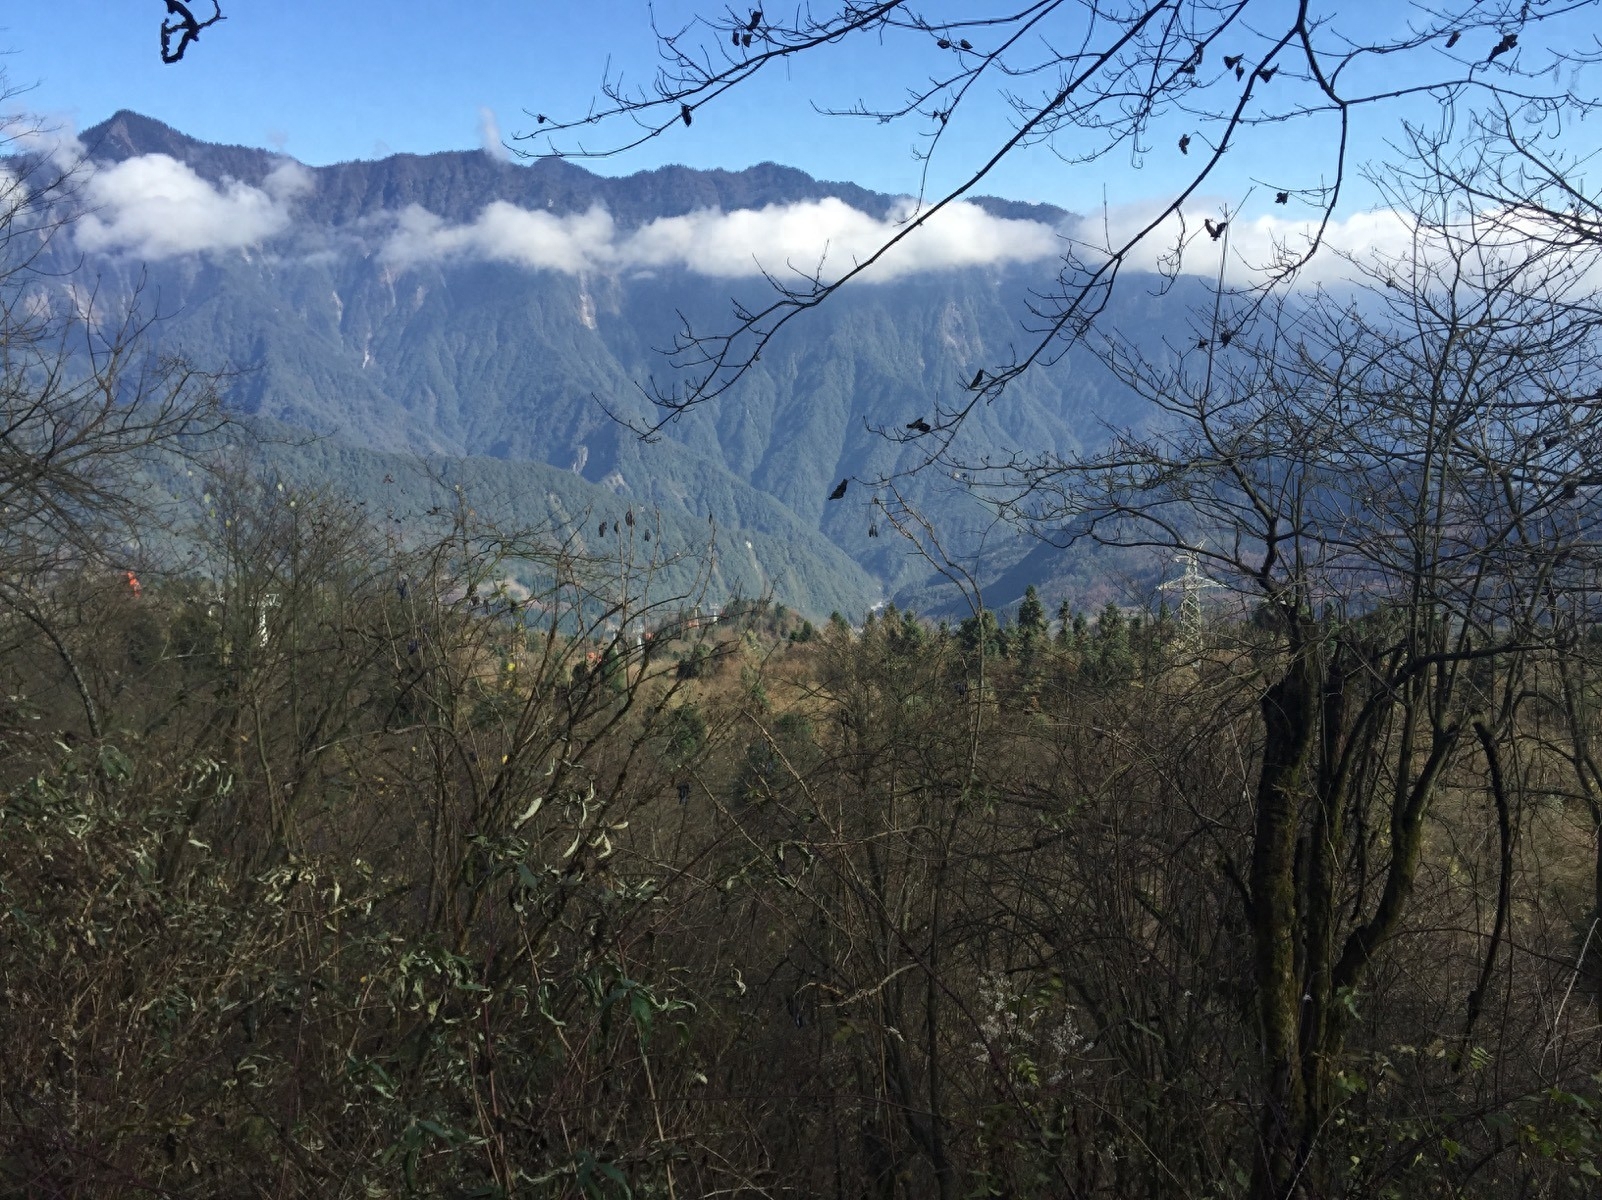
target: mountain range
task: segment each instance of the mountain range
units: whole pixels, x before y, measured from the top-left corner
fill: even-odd
[[[203,143],[139,114],[122,112],[79,135],[94,168],[74,248],[107,297],[134,297],[156,316],[151,336],[199,365],[231,368],[230,402],[240,414],[322,436],[319,449],[286,456],[286,467],[361,489],[388,472],[386,455],[420,455],[544,515],[580,522],[624,505],[658,509],[675,529],[717,528],[716,592],[769,593],[805,613],[859,612],[887,598],[931,612],[954,603],[928,564],[878,518],[872,483],[923,460],[919,445],[882,435],[961,397],[964,382],[1027,343],[1030,293],[1050,286],[1059,265],[1054,242],[1072,214],[1046,206],[980,198],[963,208],[953,229],[878,279],[855,283],[783,329],[740,383],[644,442],[607,413],[650,416],[642,382],[673,378],[661,350],[686,320],[700,330],[728,326],[734,305],[764,303],[772,288],[756,268],[783,273],[793,231],[821,223],[845,249],[894,225],[908,202],[768,163],[737,172],[669,168],[610,178],[561,160],[516,164],[482,152],[453,152],[306,168],[265,150]],[[1075,450],[1139,415],[1131,397],[1091,355],[1075,350],[1028,374],[966,423],[961,451],[969,462]],[[1029,581],[1087,603],[1108,592],[1091,559],[1047,550],[994,525],[960,479],[930,468],[902,485],[959,553],[976,553],[992,604],[1008,605]],[[1121,291],[1107,317],[1155,338],[1185,336],[1185,305],[1136,285]],[[858,480],[840,503],[826,499],[841,478]]]

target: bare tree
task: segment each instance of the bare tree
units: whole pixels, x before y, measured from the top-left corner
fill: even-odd
[[[1520,721],[1520,677],[1530,663],[1567,645],[1575,608],[1594,622],[1602,466],[1601,312],[1590,289],[1598,249],[1507,236],[1505,222],[1461,206],[1461,192],[1440,186],[1412,200],[1417,219],[1409,252],[1357,261],[1369,285],[1356,295],[1332,292],[1277,304],[1266,328],[1229,348],[1155,364],[1110,338],[1108,360],[1158,410],[1155,432],[1123,434],[1106,450],[1077,461],[1012,464],[1027,480],[1007,501],[1048,538],[1067,523],[1100,541],[1192,553],[1256,604],[1273,649],[1259,652],[1261,725],[1249,854],[1239,873],[1255,950],[1254,984],[1262,1047],[1256,1196],[1319,1194],[1319,1144],[1338,1102],[1335,1076],[1357,996],[1378,951],[1405,926],[1431,807],[1451,767],[1477,751],[1486,757],[1498,805],[1507,803],[1496,746]]]
[[[51,251],[73,218],[72,194],[80,164],[49,149],[48,130],[12,123],[7,132],[5,169],[0,170],[0,608],[16,614],[45,633],[55,645],[83,700],[88,728],[98,735],[98,717],[60,630],[51,627],[45,593],[64,569],[129,560],[131,547],[151,531],[153,480],[189,449],[224,426],[216,374],[198,371],[181,359],[156,355],[145,339],[150,320],[140,309],[138,295],[118,301],[102,300],[94,281],[71,269],[63,273]]]
[[[188,49],[200,36],[202,31],[225,19],[218,0],[212,0],[212,13],[197,18],[193,8],[182,0],[164,0],[167,14],[160,26],[160,50],[162,61],[169,64],[181,61]]]
[[[1031,298],[1028,338],[1013,356],[958,384],[956,399],[941,406],[936,427],[945,434],[1027,369],[1054,361],[1090,328],[1136,253],[1158,241],[1167,275],[1176,274],[1196,242],[1211,248],[1245,201],[1228,204],[1197,227],[1195,208],[1210,187],[1240,187],[1310,219],[1314,235],[1263,262],[1243,293],[1257,301],[1295,274],[1315,252],[1347,189],[1359,114],[1425,97],[1472,113],[1487,100],[1577,114],[1595,105],[1581,72],[1553,72],[1554,65],[1589,65],[1589,3],[1424,5],[1404,28],[1375,35],[1372,12],[1318,15],[1302,0],[1136,0],[1110,5],[1056,0],[988,10],[970,5],[936,13],[900,0],[853,2],[818,9],[712,9],[679,28],[656,30],[662,62],[649,87],[606,79],[603,102],[570,119],[536,114],[527,155],[581,158],[619,154],[717,113],[749,82],[802,57],[819,58],[860,43],[894,44],[907,61],[926,61],[927,75],[909,69],[900,98],[820,103],[842,118],[913,126],[924,166],[916,211],[862,261],[769,275],[773,295],[765,304],[738,304],[723,328],[700,328],[685,320],[669,353],[680,381],[647,386],[660,416],[641,432],[653,434],[676,415],[729,389],[757,360],[765,344],[792,319],[826,301],[947,207],[981,187],[1003,162],[1033,152],[1087,168],[1116,154],[1186,163],[1180,182],[1127,230],[1067,240],[1057,284]],[[1286,123],[1307,128],[1306,152],[1273,179],[1233,180],[1227,170],[1229,152]],[[975,152],[957,149],[950,136],[991,99],[1011,109],[1007,126],[980,131]],[[956,183],[928,188],[935,163]]]

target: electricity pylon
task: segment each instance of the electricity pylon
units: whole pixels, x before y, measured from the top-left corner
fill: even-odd
[[[1225,585],[1204,575],[1198,567],[1198,557],[1195,551],[1187,549],[1176,554],[1176,561],[1184,567],[1179,578],[1158,584],[1159,591],[1178,592],[1180,596],[1178,623],[1179,627],[1179,639],[1186,649],[1198,654],[1202,644],[1203,622],[1201,595],[1204,590]]]

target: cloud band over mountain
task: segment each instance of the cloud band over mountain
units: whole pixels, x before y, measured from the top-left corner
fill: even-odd
[[[1069,252],[1090,261],[1148,225],[1154,215],[1148,206],[1127,205],[1055,226],[1042,221],[999,217],[977,203],[957,200],[914,229],[906,224],[915,212],[912,200],[898,200],[880,217],[831,197],[728,210],[706,208],[626,228],[599,204],[577,213],[559,214],[497,200],[486,204],[472,220],[451,222],[417,205],[371,215],[344,233],[393,268],[468,262],[496,262],[569,274],[626,274],[671,270],[730,280],[770,274],[785,283],[815,276],[832,281],[876,254],[897,234],[906,235],[859,277],[865,282],[889,282],[922,272],[1052,262]],[[74,232],[79,249],[153,261],[192,254],[245,250],[299,231],[327,250],[326,236],[297,217],[296,203],[316,188],[315,173],[292,160],[282,160],[255,186],[228,177],[214,183],[166,153],[148,153],[95,167],[82,189],[87,211]],[[1235,283],[1308,244],[1319,224],[1274,214],[1233,216],[1228,274]],[[1334,220],[1323,229],[1324,246],[1337,251],[1403,253],[1413,237],[1413,223],[1400,213],[1378,210]],[[1183,227],[1176,217],[1162,222],[1133,255],[1129,265],[1142,270],[1173,269],[1172,250],[1183,233],[1190,244],[1178,269],[1212,277],[1219,264],[1194,215]],[[1325,252],[1300,277],[1307,283],[1351,275],[1351,263]]]
[[[623,229],[603,207],[560,215],[496,200],[469,222],[452,224],[414,204],[396,213],[374,215],[365,226],[380,232],[379,256],[396,267],[469,261],[501,262],[570,274],[681,269],[717,279],[801,273],[836,278],[869,257],[905,227],[913,202],[899,200],[884,217],[875,217],[833,197],[724,212],[708,208]],[[313,172],[286,159],[257,186],[229,178],[213,183],[173,157],[153,152],[94,168],[83,188],[87,211],[74,233],[81,250],[152,260],[254,247],[293,231],[295,202],[314,188]],[[959,202],[947,206],[891,249],[864,277],[880,283],[923,271],[1043,261],[1061,254],[1060,233],[1044,222],[996,217],[975,203]]]
[[[595,207],[581,214],[557,215],[500,202],[490,203],[472,223],[450,224],[416,205],[400,213],[381,253],[396,266],[467,260],[508,262],[530,268],[568,272],[622,272],[680,269],[715,278],[742,278],[763,274],[839,277],[902,231],[913,210],[910,201],[899,202],[885,218],[877,218],[832,198],[724,212],[712,208],[653,220],[631,231],[620,228],[603,208]],[[923,271],[1032,262],[1051,258],[1062,252],[1058,231],[1043,222],[998,218],[974,203],[958,202],[946,207],[888,251],[863,277],[879,283]]]
[[[288,159],[269,172],[260,188],[230,179],[214,186],[186,165],[165,154],[147,154],[95,168],[84,187],[87,210],[74,231],[78,246],[89,252],[122,253],[145,259],[158,259],[205,251],[240,249],[258,244],[287,230],[293,221],[292,204],[314,186],[310,170]]]

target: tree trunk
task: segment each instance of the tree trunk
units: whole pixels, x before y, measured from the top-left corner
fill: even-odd
[[[1306,1102],[1299,1060],[1300,992],[1296,967],[1296,906],[1294,870],[1300,806],[1317,722],[1318,689],[1314,667],[1304,654],[1297,654],[1284,677],[1269,688],[1261,703],[1265,726],[1264,756],[1258,785],[1250,886],[1256,1000],[1259,1018],[1261,1086],[1257,1152],[1251,1194],[1255,1200],[1279,1200],[1290,1191],[1299,1170],[1301,1135]]]

